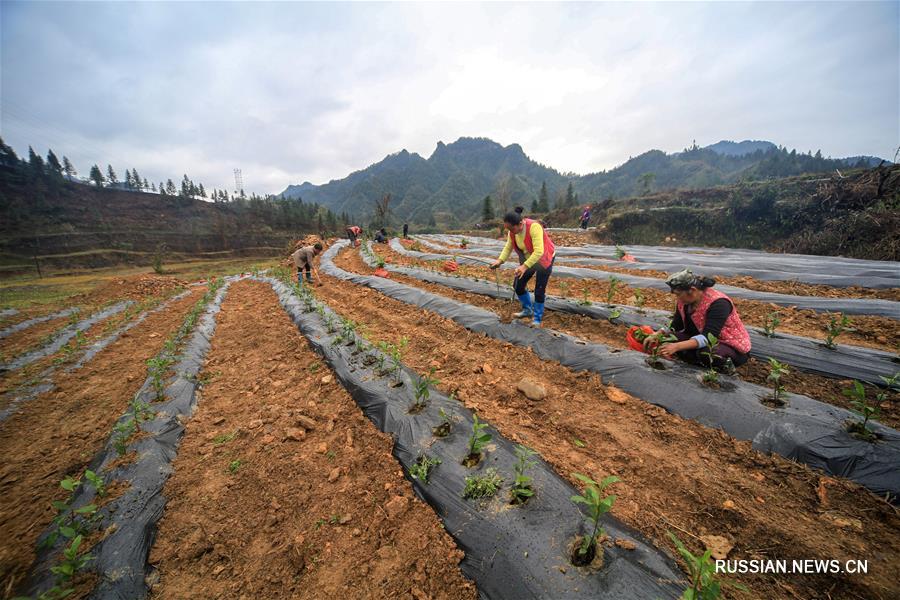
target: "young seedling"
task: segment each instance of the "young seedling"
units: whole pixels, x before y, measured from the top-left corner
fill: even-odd
[[[116,424],[114,427],[113,440],[113,446],[119,456],[123,456],[127,451],[127,443],[131,436],[136,432],[137,427],[133,417],[130,414],[126,420]]]
[[[850,319],[844,313],[840,313],[840,318],[834,314],[830,315],[829,322],[825,329],[826,333],[825,347],[835,350],[836,346],[835,339],[844,332],[853,330],[850,326],[852,323]]]
[[[559,283],[559,287],[563,298],[567,298],[569,296],[570,284],[566,281],[562,281]]]
[[[660,351],[663,344],[677,341],[677,337],[669,333],[664,329],[649,335],[644,338],[645,347],[649,349],[650,355],[646,361],[652,368],[661,370],[666,368],[660,356]]]
[[[503,479],[497,474],[495,469],[489,468],[481,475],[466,476],[465,481],[465,486],[463,492],[463,498],[472,499],[485,498],[494,496],[502,485]]]
[[[482,458],[482,451],[492,438],[490,434],[482,433],[487,426],[487,424],[480,422],[476,414],[473,413],[473,421],[472,432],[468,444],[468,454],[463,460],[462,464],[467,467],[472,467],[478,464]]]
[[[84,477],[94,488],[98,497],[105,497],[107,492],[106,489],[106,485],[103,479],[93,471],[88,469],[84,472]]]
[[[441,418],[440,424],[432,428],[433,436],[441,438],[446,437],[450,434],[452,427],[453,417],[445,412],[443,408],[439,408],[439,415]]]
[[[610,276],[609,281],[609,285],[607,291],[607,305],[612,308],[613,305],[613,299],[618,287],[622,280],[615,276]]]
[[[856,421],[851,423],[848,428],[849,432],[866,441],[876,441],[877,435],[867,427],[868,420],[877,418],[880,413],[880,409],[878,405],[872,405],[868,403],[864,386],[858,380],[853,380],[852,388],[843,389],[843,394],[849,398],[851,405],[855,408],[854,412],[862,418],[862,421]]]
[[[228,468],[229,473],[234,474],[239,470],[242,465],[241,460],[234,460],[229,463]]]
[[[785,375],[790,373],[787,365],[779,362],[773,358],[768,358],[770,371],[767,377],[767,381],[771,382],[773,387],[773,393],[770,399],[774,406],[784,406],[786,402],[783,397],[786,395],[784,387],[781,384],[781,378]]]
[[[627,253],[627,251],[623,248],[617,244],[615,247],[615,251],[614,254],[616,258],[617,259],[621,260]]]
[[[780,314],[776,311],[774,311],[766,314],[764,324],[764,334],[768,337],[774,337],[777,326],[781,323]]]
[[[571,558],[573,563],[579,566],[591,564],[595,557],[597,550],[597,540],[604,535],[603,529],[600,522],[602,515],[610,511],[616,499],[616,495],[611,495],[601,498],[601,494],[609,486],[621,480],[615,476],[609,476],[598,482],[585,475],[578,473],[571,473],[574,477],[585,484],[583,495],[572,496],[571,501],[577,504],[583,504],[588,507],[591,526],[591,533],[587,536],[583,536]]]
[[[720,578],[717,574],[711,551],[707,549],[702,556],[694,556],[673,533],[667,532],[687,566],[690,579],[690,587],[684,590],[680,600],[715,600],[719,598],[723,587],[729,587],[741,591],[747,591],[746,586]]]
[[[77,535],[63,552],[63,560],[57,565],[50,568],[51,572],[56,576],[58,585],[69,582],[76,573],[88,564],[93,557],[89,554],[79,556],[78,551],[83,539],[82,535]]]
[[[621,309],[617,308],[613,308],[610,312],[608,317],[608,321],[613,323],[616,319],[620,317],[622,313]]]
[[[589,297],[589,290],[587,286],[582,287],[582,300],[578,304],[587,306],[591,304]]]
[[[706,334],[707,344],[702,353],[706,357],[709,369],[705,371],[702,377],[703,382],[708,384],[715,385],[719,382],[718,374],[713,365],[714,365],[715,351],[718,345],[718,338],[714,335],[710,333]]]
[[[527,500],[535,494],[531,484],[533,478],[525,474],[528,469],[538,463],[529,459],[536,454],[533,450],[518,444],[515,448],[515,453],[517,461],[514,467],[515,478],[511,492],[511,504],[524,504]]]
[[[643,308],[646,300],[643,292],[639,289],[635,289],[634,296],[635,300],[634,303],[638,313],[642,314],[646,313]]]
[[[421,455],[414,464],[410,467],[409,472],[410,476],[414,479],[420,480],[423,484],[427,484],[429,475],[432,469],[443,462],[437,457],[429,457],[426,455]]]
[[[433,378],[435,368],[431,367],[427,375],[421,376],[414,384],[414,390],[415,400],[414,404],[410,407],[409,412],[415,414],[421,412],[427,405],[430,395],[430,388],[439,384],[439,380]]]

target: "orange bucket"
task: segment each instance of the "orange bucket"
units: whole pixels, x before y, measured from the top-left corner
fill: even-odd
[[[633,326],[628,329],[626,333],[626,339],[629,346],[634,350],[645,352],[647,351],[642,342],[638,340],[634,337],[634,333],[639,330],[649,335],[655,333],[652,327],[645,325],[643,326]]]

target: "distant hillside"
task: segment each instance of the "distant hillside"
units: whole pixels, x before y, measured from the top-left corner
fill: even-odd
[[[722,246],[808,254],[837,255],[880,260],[900,261],[900,166],[886,166],[854,172],[851,176],[806,176],[767,181],[744,182],[711,188],[657,192],[644,196],[598,202],[593,205],[592,224],[597,226],[596,235],[600,242],[621,244]],[[577,207],[556,210],[545,217],[553,226],[576,226],[580,211]]]
[[[188,197],[105,188],[67,181],[57,173],[34,173],[26,163],[3,161],[0,165],[0,274],[35,269],[35,259],[46,267],[96,267],[117,264],[150,264],[158,248],[164,249],[167,261],[189,258],[241,256],[268,256],[281,253],[301,233],[342,228],[334,214],[315,204],[284,200],[256,198],[214,203]]]
[[[571,183],[577,196],[572,204],[651,193],[658,190],[708,187],[746,180],[751,181],[813,173],[828,173],[838,169],[872,167],[872,157],[858,157],[854,159],[834,159],[787,150],[767,141],[719,142],[705,148],[694,147],[672,154],[652,150],[629,160],[614,169],[582,176],[566,174],[531,160],[517,143],[505,147],[486,138],[461,138],[450,144],[439,143],[429,158],[402,150],[367,168],[322,185],[308,183],[288,186],[282,193],[284,197],[320,203],[338,214],[346,213],[365,223],[372,213],[374,200],[388,194],[392,195],[391,210],[395,220],[446,227],[455,227],[480,220],[484,196],[491,195],[495,209],[520,205],[530,208],[537,199],[542,183],[547,185],[551,207],[565,207],[566,187]]]

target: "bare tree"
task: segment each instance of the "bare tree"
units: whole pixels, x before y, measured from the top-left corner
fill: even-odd
[[[375,225],[377,228],[386,227],[388,224],[388,218],[390,213],[390,209],[389,207],[391,199],[391,194],[385,194],[379,199],[375,199],[374,206]]]

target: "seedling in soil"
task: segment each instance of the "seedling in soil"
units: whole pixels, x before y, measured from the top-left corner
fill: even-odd
[[[584,442],[577,438],[573,438],[572,441],[575,446],[579,448],[583,448],[587,445]]]
[[[607,305],[611,307],[613,306],[613,299],[618,287],[622,280],[615,276],[610,276],[609,281],[609,285],[607,291]]]
[[[655,369],[660,370],[665,369],[665,365],[660,356],[660,351],[663,344],[677,341],[677,337],[668,333],[664,330],[651,334],[640,340],[641,331],[637,330],[634,335],[637,340],[643,342],[650,352],[650,356],[647,360],[648,365]]]
[[[127,451],[127,444],[129,439],[136,431],[137,427],[135,421],[131,415],[124,421],[116,424],[114,428],[113,439],[113,446],[119,456],[123,456]]]
[[[135,397],[132,401],[130,406],[134,420],[138,423],[141,423],[149,420],[155,416],[155,413],[149,404]]]
[[[848,397],[857,414],[862,417],[862,421],[856,421],[851,423],[848,428],[849,432],[857,437],[866,441],[876,441],[877,435],[866,426],[870,419],[875,419],[880,415],[880,410],[879,406],[869,404],[866,398],[866,392],[863,384],[856,380],[853,380],[852,388],[843,389],[843,394]]]
[[[531,484],[533,478],[525,474],[528,469],[538,463],[529,459],[536,454],[533,450],[518,444],[515,448],[515,453],[517,461],[514,467],[515,478],[511,492],[511,504],[524,504],[527,500],[535,494]]]
[[[326,328],[329,333],[333,333],[335,330],[335,317],[331,314],[327,314],[324,318]]]
[[[213,442],[215,445],[219,445],[227,443],[235,439],[237,435],[238,431],[236,430],[226,434],[219,434],[213,438]]]
[[[495,469],[489,468],[481,475],[466,476],[465,481],[465,486],[463,492],[463,498],[470,499],[474,499],[491,497],[495,495],[503,483],[503,479],[497,474]]]
[[[615,252],[614,252],[616,259],[622,260],[621,259],[628,253],[625,249],[618,245],[616,245],[615,248]]]
[[[429,371],[428,375],[421,376],[414,384],[415,403],[409,409],[409,413],[416,414],[422,411],[427,405],[430,395],[430,388],[439,384],[439,380],[433,378],[435,369],[433,366]]]
[[[98,497],[103,497],[107,494],[106,485],[103,479],[93,471],[88,469],[84,472],[84,477],[94,488]]]
[[[559,283],[559,287],[563,298],[567,298],[569,295],[570,285],[568,282],[564,281]]]
[[[712,558],[711,550],[706,550],[702,556],[694,556],[673,533],[667,532],[687,566],[691,584],[689,588],[685,589],[680,600],[715,600],[719,598],[723,587],[729,587],[741,591],[748,591],[745,586],[719,577],[716,571],[715,564]]]
[[[589,299],[589,290],[586,286],[582,288],[582,296],[583,294],[582,300],[578,302],[580,305],[584,305],[586,306],[591,304],[590,300]]]
[[[443,462],[437,457],[429,457],[426,455],[421,455],[414,464],[410,467],[409,472],[410,476],[414,479],[420,480],[423,484],[427,484],[429,475],[432,469]]]
[[[608,476],[599,483],[582,474],[572,472],[572,476],[585,483],[584,494],[570,497],[573,503],[586,505],[589,510],[589,517],[591,524],[591,535],[583,536],[581,542],[573,553],[571,559],[573,564],[580,566],[591,564],[595,557],[597,549],[597,540],[604,535],[600,520],[601,516],[610,511],[616,499],[616,495],[609,495],[601,499],[601,495],[608,486],[621,480],[615,476]]]
[[[473,421],[472,432],[468,444],[468,455],[463,459],[462,464],[467,467],[472,467],[478,464],[482,458],[482,451],[492,438],[490,434],[482,433],[487,426],[487,424],[480,422],[476,414],[473,413]]]
[[[825,347],[831,349],[835,349],[837,345],[835,342],[836,338],[845,331],[854,331],[850,326],[852,323],[850,319],[844,313],[840,313],[840,319],[835,315],[830,315],[829,322],[825,329],[826,333]]]
[[[774,406],[780,407],[786,404],[784,397],[786,395],[784,387],[781,384],[781,378],[790,372],[787,365],[779,362],[773,358],[769,358],[770,371],[767,377],[767,381],[771,382],[773,386],[773,393],[771,397],[767,398]]]
[[[643,293],[640,289],[635,289],[634,296],[635,299],[634,304],[636,308],[638,313],[642,314],[646,313],[643,308],[646,300]]]
[[[706,334],[707,344],[702,353],[707,358],[709,369],[703,373],[702,379],[704,383],[715,385],[719,383],[718,373],[713,366],[714,363],[715,351],[718,345],[718,338],[714,335],[709,333]]]
[[[612,311],[611,309],[608,319],[610,322],[614,322],[614,320],[620,317],[622,313],[622,311],[618,308],[614,308]]]
[[[239,460],[234,460],[230,462],[228,467],[228,471],[232,474],[236,473],[240,468],[242,466],[242,462]]]
[[[439,437],[441,438],[446,437],[450,434],[452,426],[452,416],[448,414],[440,407],[439,412],[441,419],[440,424],[432,428],[432,432],[435,437]],[[452,400],[452,393],[451,398]]]
[[[76,509],[71,506],[68,501],[55,500],[50,504],[57,512],[57,516],[52,520],[53,531],[39,544],[39,548],[52,548],[60,536],[70,540],[78,536],[89,532],[88,524],[96,518],[97,509],[95,505],[91,504],[80,507]],[[67,477],[60,482],[60,487],[66,491],[72,493],[82,485],[81,479]]]
[[[776,311],[768,313],[765,317],[764,326],[764,334],[768,337],[774,337],[777,326],[781,323],[780,314]]]
[[[69,545],[63,552],[63,559],[58,565],[51,567],[51,571],[57,578],[57,583],[60,584],[70,581],[74,575],[88,564],[93,557],[90,554],[78,555],[78,551],[83,539],[80,534],[73,539]]]

